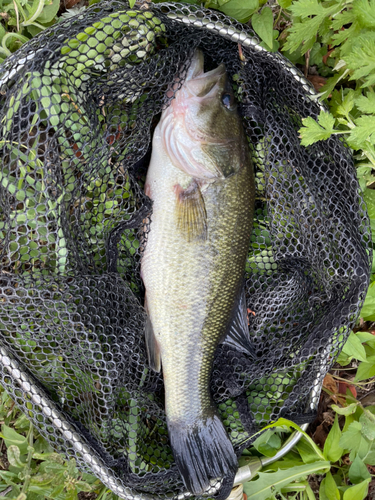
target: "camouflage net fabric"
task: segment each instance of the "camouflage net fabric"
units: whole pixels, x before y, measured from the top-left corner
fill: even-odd
[[[140,276],[140,261],[152,219],[152,204],[143,191],[152,134],[162,110],[170,103],[177,78],[182,82],[196,47],[204,52],[208,70],[224,62],[233,84],[254,161],[257,191],[254,226],[245,275],[250,335],[257,349],[256,361],[224,343],[217,350],[211,382],[212,394],[236,452],[240,454],[260,428],[281,416],[302,424],[311,419],[324,375],[332,365],[360,311],[368,284],[371,258],[369,225],[350,152],[336,136],[307,148],[300,145],[298,133],[302,117],[316,117],[320,109],[313,90],[295,67],[280,55],[266,52],[246,27],[216,12],[185,5],[158,4],[143,10],[131,10],[125,2],[112,1],[92,7],[82,14],[55,25],[25,45],[0,67],[1,124],[0,225],[1,250],[0,273],[1,383],[56,450],[75,457],[81,469],[95,474],[123,499],[187,498],[169,443],[165,416],[162,375],[149,370],[144,340],[145,314],[143,307],[144,290]]]

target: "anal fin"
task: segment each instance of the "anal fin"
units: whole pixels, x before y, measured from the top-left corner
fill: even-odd
[[[145,297],[145,307],[147,314],[145,329],[145,341],[149,364],[152,370],[156,372],[161,372],[161,357],[160,348],[154,333],[153,327],[147,308],[147,301]]]
[[[207,235],[207,217],[205,203],[199,185],[196,180],[193,179],[187,188],[183,189],[178,183],[174,188],[177,199],[177,227],[186,238],[191,241],[197,238],[206,239]]]
[[[238,296],[233,309],[232,317],[227,330],[227,334],[223,342],[224,345],[227,345],[241,351],[254,358],[256,358],[255,349],[250,337],[248,325],[248,321],[245,291],[243,287],[238,295]]]

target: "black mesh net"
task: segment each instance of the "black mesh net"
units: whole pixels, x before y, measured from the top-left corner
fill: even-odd
[[[165,420],[163,376],[149,369],[144,341],[145,313],[143,306],[144,291],[140,273],[140,261],[152,222],[152,204],[143,191],[152,135],[161,113],[173,97],[177,74],[181,85],[196,47],[203,51],[208,69],[224,62],[235,91],[254,162],[256,174],[255,220],[246,268],[246,296],[249,315],[249,333],[256,348],[256,360],[224,343],[216,351],[211,384],[212,395],[237,455],[250,444],[253,434],[280,415],[301,424],[311,418],[324,376],[342,346],[360,310],[368,284],[370,259],[370,229],[349,150],[336,136],[307,148],[300,146],[298,131],[303,117],[316,117],[320,109],[312,90],[297,69],[281,56],[263,51],[249,29],[217,13],[191,6],[160,4],[141,10],[131,10],[127,4],[113,1],[92,8],[45,31],[14,54],[1,66],[1,142],[2,167],[0,175],[1,293],[1,383],[56,449],[76,458],[81,469],[93,472],[123,498],[172,498],[186,491],[173,458]],[[224,498],[229,488],[217,482],[218,497]]]

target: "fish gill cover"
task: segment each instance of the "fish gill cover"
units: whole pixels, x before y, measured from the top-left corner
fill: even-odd
[[[281,55],[268,53],[259,46],[251,30],[217,13],[187,5],[158,4],[144,10],[131,10],[125,2],[112,1],[94,7],[43,32],[3,63],[0,75],[1,120],[0,227],[1,246],[0,275],[1,382],[23,410],[56,449],[76,458],[82,470],[91,471],[123,498],[171,498],[187,491],[174,460],[168,436],[162,373],[153,371],[148,364],[144,335],[146,320],[140,265],[152,223],[152,204],[144,192],[152,136],[161,114],[183,83],[197,47],[205,54],[205,72],[224,63],[237,100],[255,169],[255,213],[245,272],[245,292],[251,344],[255,347],[255,358],[227,341],[217,347],[211,379],[211,394],[237,456],[249,445],[255,432],[280,416],[301,423],[311,419],[322,380],[344,343],[358,315],[368,284],[371,257],[369,248],[370,228],[349,150],[337,136],[308,147],[301,146],[298,133],[303,117],[317,117],[320,109],[306,80]],[[217,496],[222,497],[227,488],[224,483]]]

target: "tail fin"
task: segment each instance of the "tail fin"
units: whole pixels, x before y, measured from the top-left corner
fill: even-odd
[[[197,496],[201,494],[210,487],[210,480],[213,479],[232,476],[232,484],[238,465],[237,458],[232,445],[221,421],[218,415],[214,414],[191,425],[180,422],[168,422],[168,431],[175,460],[186,487],[190,492]]]

